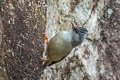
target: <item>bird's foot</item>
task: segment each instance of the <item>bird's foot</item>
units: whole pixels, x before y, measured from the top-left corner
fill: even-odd
[[[49,60],[44,58],[40,58],[41,61],[44,62],[49,61]]]
[[[44,33],[44,37],[46,41],[47,46],[49,42],[48,37],[46,33]]]

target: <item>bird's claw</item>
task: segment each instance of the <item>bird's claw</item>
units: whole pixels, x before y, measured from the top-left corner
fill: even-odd
[[[46,33],[44,33],[44,37],[46,41],[47,46],[49,42],[48,37]]]
[[[49,61],[49,60],[44,58],[40,58],[41,61],[44,62]]]

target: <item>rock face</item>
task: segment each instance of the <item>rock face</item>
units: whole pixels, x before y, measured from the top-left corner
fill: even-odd
[[[3,49],[0,48],[0,80],[7,80],[8,78],[5,71],[4,62],[4,58],[5,54],[3,53]],[[0,18],[0,46],[1,48],[2,40],[3,29],[3,25],[1,15]]]
[[[47,17],[46,32],[49,38],[53,37],[56,33],[62,30],[67,30],[71,28],[71,22],[72,22],[78,26],[80,26],[84,27],[88,30],[88,34],[87,38],[82,45],[77,47],[73,49],[69,56],[57,64],[53,65],[49,67],[44,70],[44,74],[42,75],[41,80],[119,80],[120,78],[120,73],[118,66],[120,67],[119,62],[118,62],[120,58],[119,43],[120,42],[118,36],[120,36],[119,31],[119,21],[118,17],[116,20],[115,14],[119,15],[119,11],[116,10],[119,9],[118,3],[119,5],[119,0],[114,1],[106,0],[58,0],[48,0],[47,3]],[[111,27],[113,26],[110,22],[112,21],[116,22],[114,23],[114,28]]]
[[[44,39],[43,34],[45,30],[45,26],[46,20],[45,21],[46,13],[46,1],[44,0],[37,1],[35,0],[2,0],[4,1],[0,1],[0,14],[2,18],[3,26],[2,37],[1,48],[4,50],[1,52],[5,53],[4,60],[6,70],[9,80],[39,80],[42,70],[42,63],[40,60],[44,50]]]
[[[120,80],[120,48],[120,22],[120,0],[2,0],[0,3],[0,17],[1,15],[0,21],[0,80],[7,80],[4,78],[8,78],[10,80]],[[58,32],[64,30],[69,30],[71,27],[71,22],[78,26],[84,27],[88,30],[88,34],[86,39],[81,46],[74,48],[69,55],[65,59],[58,63],[46,68],[43,73],[42,64],[40,60],[41,57],[44,56],[43,51],[45,53],[46,46],[44,42],[43,34],[46,30],[49,40]],[[6,77],[5,71],[8,75]],[[3,23],[3,27],[2,25],[1,23]]]
[[[102,74],[102,79],[105,80],[120,80],[120,67],[119,69],[120,65],[120,15],[119,17],[120,13],[120,0],[109,0],[111,1],[107,0],[110,2],[106,3],[106,7],[104,9],[104,14],[102,18],[101,17],[101,22],[100,22],[102,30],[101,33],[101,41],[102,43],[100,44],[104,46],[104,49],[101,49],[105,51],[100,53],[103,55],[100,56],[102,64],[104,65],[104,69],[105,71],[103,75]]]

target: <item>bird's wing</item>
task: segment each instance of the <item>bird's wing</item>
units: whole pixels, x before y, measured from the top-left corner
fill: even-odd
[[[65,56],[58,61],[52,61],[52,63],[47,66],[50,66],[63,60],[67,55]]]

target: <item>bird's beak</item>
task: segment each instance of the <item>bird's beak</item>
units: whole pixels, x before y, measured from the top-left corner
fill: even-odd
[[[78,33],[78,31],[75,27],[73,23],[71,23],[72,25],[72,29],[76,32]]]
[[[74,24],[72,23],[71,22],[72,26],[73,31],[75,28]]]

